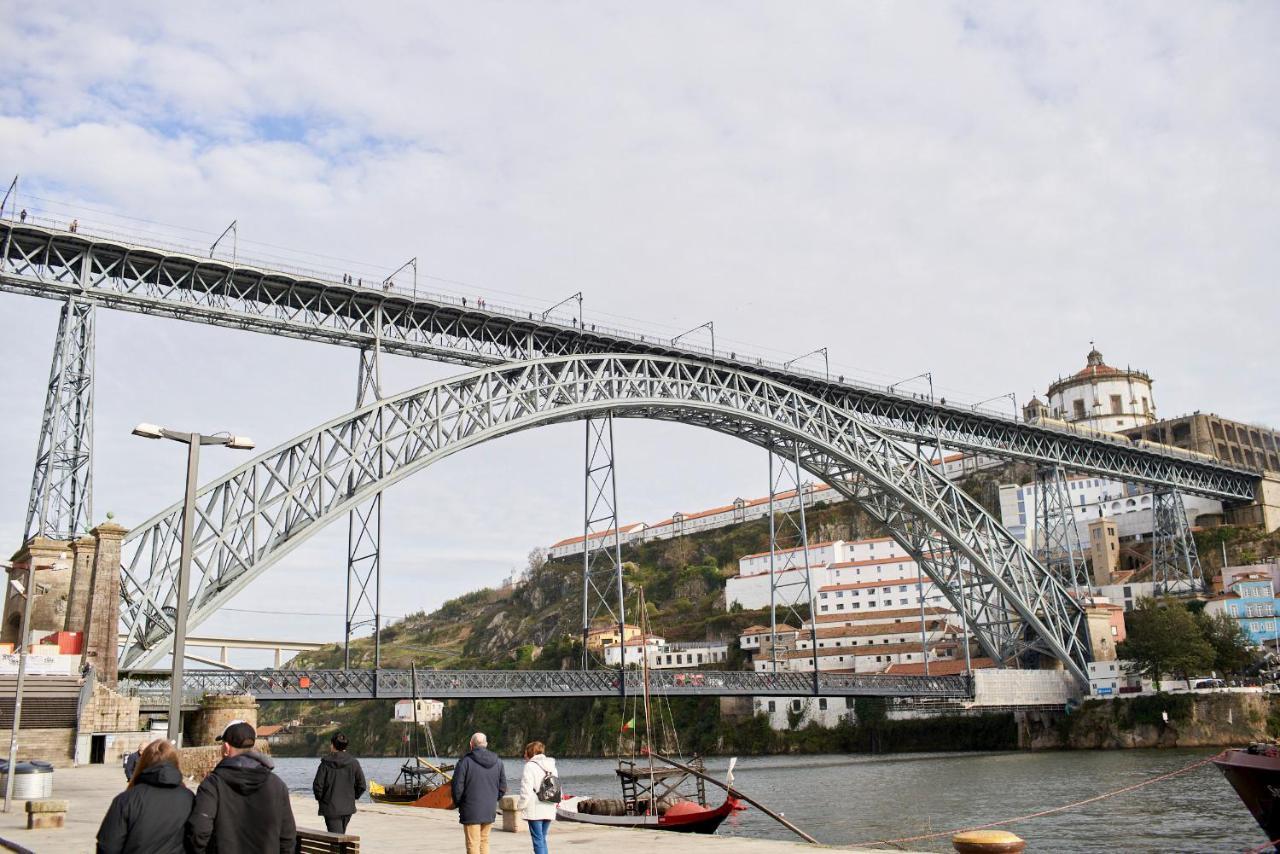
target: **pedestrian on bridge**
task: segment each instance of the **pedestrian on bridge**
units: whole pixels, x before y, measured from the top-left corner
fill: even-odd
[[[333,833],[346,833],[348,824],[356,809],[356,802],[367,788],[360,763],[348,753],[349,741],[343,732],[336,732],[331,739],[332,752],[329,756],[322,758],[313,781],[313,793],[318,803],[318,814],[324,817],[327,831]]]
[[[192,808],[194,797],[184,784],[178,765],[178,752],[168,740],[160,739],[147,744],[140,752],[135,771],[126,790],[115,797],[102,821],[97,836],[97,854],[182,854],[184,826]]]
[[[459,812],[459,820],[464,829],[466,854],[489,854],[489,837],[496,814],[498,802],[507,791],[505,772],[501,759],[487,748],[487,736],[480,731],[471,736],[469,752],[461,758],[454,769],[451,788],[454,803]]]
[[[525,746],[524,757],[526,761],[521,779],[520,802],[521,812],[528,825],[534,854],[548,854],[547,836],[551,822],[556,819],[556,810],[561,797],[561,789],[554,758],[546,757],[544,742],[532,741]]]
[[[282,854],[294,854],[296,842],[296,828],[286,783],[273,773],[274,763],[270,757],[255,750],[256,732],[246,721],[238,720],[230,723],[216,741],[221,743],[223,759],[199,786],[194,805],[186,824],[186,850],[192,854],[261,854],[278,851]]]

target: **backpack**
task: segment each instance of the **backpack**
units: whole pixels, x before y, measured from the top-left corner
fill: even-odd
[[[548,771],[538,762],[538,767],[544,771],[544,778],[538,786],[536,792],[537,799],[542,802],[547,803],[560,803],[562,793],[559,779],[555,775]]]

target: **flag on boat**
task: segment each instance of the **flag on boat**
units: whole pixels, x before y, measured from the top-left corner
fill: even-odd
[[[625,732],[629,730],[633,730],[635,727],[635,719],[634,715],[631,719],[623,723],[621,728],[621,732]]]

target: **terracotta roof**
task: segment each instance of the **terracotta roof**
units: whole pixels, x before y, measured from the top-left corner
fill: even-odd
[[[818,592],[827,592],[880,587],[890,587],[894,585],[907,586],[926,581],[932,584],[932,580],[921,575],[915,578],[891,579],[821,586]]]
[[[874,623],[856,626],[841,626],[817,629],[816,634],[819,639],[877,636],[893,634],[919,634],[921,630],[921,625],[919,620],[913,623]],[[959,632],[959,627],[947,624],[940,620],[927,621],[927,631],[936,631],[940,629]]]
[[[818,624],[826,622],[853,622],[900,617],[919,617],[921,609],[917,608],[893,609],[886,609],[882,610],[872,609],[865,611],[831,614],[820,614],[817,619]],[[955,614],[949,609],[933,606],[929,606],[924,609],[927,616],[933,616],[943,614]]]
[[[284,725],[265,725],[257,727],[256,734],[259,737],[266,738],[278,734],[284,729]]]
[[[900,555],[881,558],[870,558],[857,561],[851,561],[835,562],[828,564],[828,568],[842,568],[860,566],[869,566],[880,565],[890,563],[907,563],[914,562],[914,558],[909,555],[904,554]]]
[[[591,533],[590,537],[578,536],[567,538],[552,544],[549,548],[555,548],[563,546],[582,542],[587,539],[596,539],[609,536],[614,533],[614,529]],[[634,523],[620,526],[619,530],[624,534],[629,533],[637,528],[644,527],[644,523]]]
[[[833,545],[836,540],[810,544],[808,548],[812,550],[818,549]],[[739,558],[740,561],[752,558],[767,556],[771,552],[765,551],[766,552],[755,553],[743,556]],[[803,547],[794,547],[794,548],[779,550],[776,554],[784,554],[792,552],[802,551]]]
[[[871,655],[900,654],[919,652],[923,651],[923,647],[919,642],[909,643],[879,644],[870,644],[855,646],[826,647],[820,648],[816,651],[819,658],[843,655],[852,655],[860,657]],[[791,659],[804,659],[813,657],[813,650],[807,649],[788,651],[787,657]],[[929,645],[931,649],[945,648],[952,645],[945,642],[941,642]]]
[[[771,631],[769,626],[751,626],[744,629],[739,632],[740,636],[752,634],[767,634]],[[788,632],[795,632],[800,631],[796,628],[785,623],[778,626],[778,634],[781,635]]]

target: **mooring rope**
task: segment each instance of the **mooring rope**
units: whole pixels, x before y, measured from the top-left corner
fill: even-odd
[[[1028,814],[977,825],[940,832],[892,839],[863,842],[845,847],[857,847],[895,845],[952,836],[959,833],[987,829],[1020,822],[1059,813],[1112,797],[1130,792],[1161,781],[1187,773],[1209,763],[1222,754],[1218,753],[1194,762],[1180,769],[1162,774],[1149,779],[1072,803]],[[1265,846],[1254,851],[1265,850]]]

